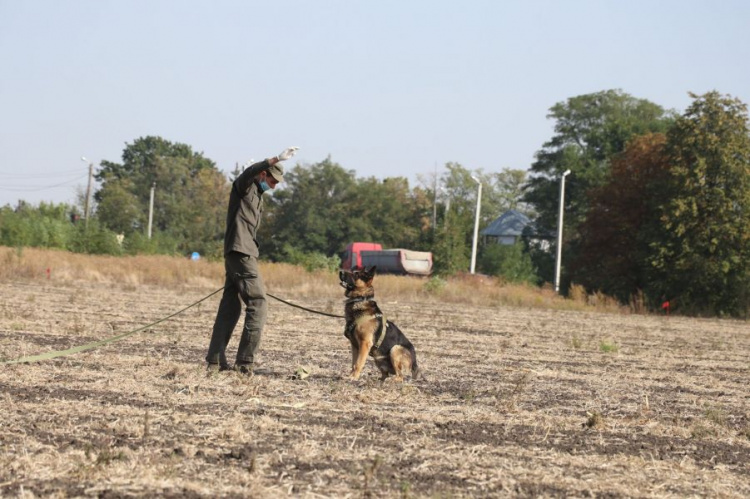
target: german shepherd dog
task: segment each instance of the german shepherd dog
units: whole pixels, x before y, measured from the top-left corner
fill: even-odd
[[[412,379],[416,379],[420,373],[417,362],[415,349],[412,344],[395,324],[387,320],[374,299],[373,279],[376,267],[339,272],[340,285],[346,289],[345,295],[348,299],[345,303],[346,326],[344,336],[351,342],[352,362],[351,380],[358,380],[365,365],[368,354],[373,357],[376,365],[381,373],[381,382],[391,375],[395,375],[394,381],[403,382],[405,374],[411,374]]]

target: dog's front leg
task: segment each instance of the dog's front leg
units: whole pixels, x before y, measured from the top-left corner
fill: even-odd
[[[354,373],[356,369],[358,354],[359,351],[357,345],[356,345],[352,342],[350,345],[351,349],[352,359],[352,366],[351,375],[353,376]]]
[[[359,348],[358,352],[350,379],[354,380],[358,380],[366,362],[370,349],[372,346],[372,340],[369,341],[361,341],[359,344]]]

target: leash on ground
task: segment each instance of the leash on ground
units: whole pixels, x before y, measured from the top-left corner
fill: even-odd
[[[116,342],[168,320],[197,305],[223,290],[224,286],[188,306],[168,316],[134,330],[101,340],[74,347],[64,350],[52,351],[37,355],[27,356],[11,360],[0,360],[0,365],[7,365],[38,362],[71,355],[77,353],[92,350],[108,344]],[[267,295],[288,305],[310,312],[336,318],[344,318],[344,316],[330,314],[310,309],[294,304],[268,293]]]

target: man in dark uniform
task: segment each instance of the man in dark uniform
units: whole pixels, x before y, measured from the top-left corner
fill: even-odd
[[[251,165],[233,182],[229,200],[224,247],[226,276],[224,291],[218,310],[206,359],[210,370],[229,370],[225,352],[233,331],[241,315],[242,303],[246,305],[246,315],[236,358],[235,369],[246,374],[252,374],[253,365],[267,314],[267,305],[264,286],[258,270],[259,251],[256,236],[263,208],[262,194],[283,180],[283,168],[279,162],[291,158],[297,151],[298,147],[289,147],[279,155]]]

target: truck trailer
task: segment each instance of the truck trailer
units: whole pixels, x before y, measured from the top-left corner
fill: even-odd
[[[360,268],[376,266],[379,273],[386,273],[408,275],[431,275],[433,264],[432,253],[405,249],[383,249],[379,243],[349,243],[342,259],[342,269],[349,270],[356,268]]]

